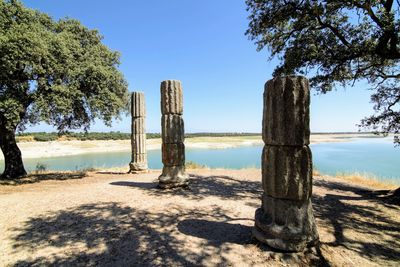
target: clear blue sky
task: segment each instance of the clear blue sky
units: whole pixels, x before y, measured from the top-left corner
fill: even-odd
[[[116,0],[112,1],[78,0],[23,0],[26,6],[48,13],[55,19],[66,17],[78,19],[87,27],[99,30],[104,37],[104,43],[112,49],[121,52],[121,69],[129,84],[129,91],[143,91],[146,97],[147,107],[147,132],[160,132],[160,99],[159,90],[160,82],[167,79],[177,79],[182,81],[184,88],[184,115],[186,132],[261,132],[263,84],[270,78],[277,61],[267,62],[268,51],[256,52],[256,47],[244,34],[248,25],[246,8],[244,0]],[[312,97],[311,115],[311,128],[312,132],[357,131],[356,124],[365,116],[372,113],[372,106],[369,102],[370,92],[364,89],[362,85],[358,85],[354,88],[341,89],[326,95],[317,95]],[[110,129],[99,122],[92,126],[91,131],[130,131],[130,118],[126,117],[121,121],[116,121]],[[43,124],[29,128],[26,131],[51,131],[55,129]]]

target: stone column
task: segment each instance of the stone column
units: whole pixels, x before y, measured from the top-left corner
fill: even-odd
[[[187,186],[189,177],[185,171],[185,157],[184,134],[184,124],[182,116],[183,112],[183,98],[181,82],[174,80],[168,80],[161,83],[161,107],[162,117],[161,121],[162,135],[162,161],[164,165],[162,173],[159,177],[159,186],[162,188],[169,188]]]
[[[255,226],[252,234],[260,241],[274,248],[289,251],[302,251],[308,246],[315,245],[318,241],[318,234],[314,219],[311,201],[312,189],[312,157],[309,142],[310,133],[309,124],[309,115],[310,95],[308,79],[301,76],[288,76],[271,79],[265,84],[264,99],[263,124],[262,128],[263,140],[265,144],[262,155],[262,183],[263,187],[262,206],[255,212]]]
[[[132,116],[131,133],[131,138],[132,160],[130,163],[130,173],[139,173],[148,171],[147,160],[146,142],[145,119],[145,102],[144,93],[140,92],[133,92],[131,96],[131,112]]]

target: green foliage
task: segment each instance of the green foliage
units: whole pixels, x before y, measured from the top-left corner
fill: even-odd
[[[47,165],[39,162],[36,164],[35,172],[36,170],[36,173],[40,173],[46,171],[47,169]]]
[[[23,128],[26,123],[35,123],[42,121],[54,126],[61,132],[66,130],[79,128],[88,129],[95,118],[99,118],[109,126],[113,117],[118,117],[121,111],[125,109],[128,98],[127,83],[118,69],[119,61],[119,54],[109,49],[101,43],[103,37],[95,30],[89,30],[76,20],[70,19],[63,19],[55,21],[47,15],[40,12],[26,8],[18,1],[8,1],[0,0],[0,123],[5,124],[8,129]]]
[[[371,99],[374,104],[376,114],[362,121],[361,126],[386,134],[390,132],[400,133],[400,113],[399,109],[400,95],[400,23],[399,18],[400,14],[399,1],[347,0],[343,1],[291,0],[246,0],[249,13],[249,27],[246,33],[258,45],[258,51],[266,47],[271,51],[271,58],[277,56],[282,63],[274,70],[274,76],[296,74],[311,76],[310,80],[311,86],[323,93],[330,91],[338,84],[345,86],[360,80],[366,79],[375,91]]]
[[[54,141],[58,139],[58,136],[57,135],[53,135],[44,133],[39,133],[34,135],[34,140],[37,141],[41,142]]]
[[[130,139],[130,134],[128,133],[114,132],[105,133],[101,132],[94,132],[90,133],[69,133],[64,136],[69,137],[75,139],[84,141],[87,140],[125,140]]]
[[[109,49],[101,43],[103,37],[95,30],[90,30],[81,25],[79,21],[71,19],[63,19],[56,21],[47,15],[25,7],[18,0],[0,0],[0,138],[0,146],[5,157],[5,169],[0,178],[17,178],[26,174],[19,149],[16,145],[15,134],[16,129],[23,130],[27,123],[34,124],[43,121],[56,127],[60,133],[72,129],[84,128],[85,132],[96,118],[103,120],[106,125],[110,125],[113,118],[119,117],[121,112],[127,108],[128,96],[127,83],[118,68],[119,64],[119,54]],[[49,136],[38,140],[51,140]]]
[[[147,139],[154,139],[161,138],[161,134],[157,133],[147,133],[146,136]]]

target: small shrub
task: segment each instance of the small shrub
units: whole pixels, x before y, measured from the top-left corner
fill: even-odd
[[[42,142],[54,141],[58,139],[58,135],[57,134],[49,133],[36,133],[38,134],[34,134],[34,137],[35,141]]]
[[[204,165],[202,165],[192,161],[187,161],[185,165],[186,168],[189,169],[203,169],[207,167]]]
[[[314,168],[313,171],[313,176],[321,176],[322,175],[319,170]]]
[[[47,170],[47,165],[43,163],[38,162],[36,165],[35,171],[37,172],[35,173],[41,173]]]

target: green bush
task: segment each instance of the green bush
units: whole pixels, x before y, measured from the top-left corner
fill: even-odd
[[[41,142],[54,141],[58,139],[58,136],[50,135],[35,135],[34,138],[35,141]]]
[[[40,173],[46,171],[47,169],[47,165],[39,162],[36,164],[35,172],[36,170],[36,173]]]

